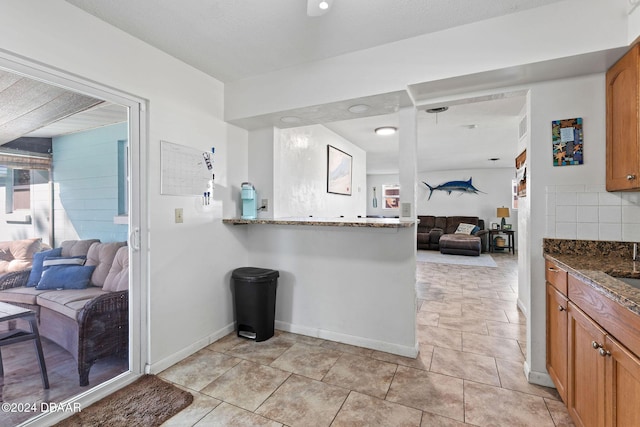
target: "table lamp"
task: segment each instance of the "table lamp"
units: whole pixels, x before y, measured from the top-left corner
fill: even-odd
[[[505,207],[498,207],[496,216],[502,218],[501,223],[501,229],[504,229],[506,222],[505,218],[510,216],[509,208]]]

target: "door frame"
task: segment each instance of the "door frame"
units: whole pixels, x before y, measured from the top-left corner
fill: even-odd
[[[79,403],[83,408],[134,381],[143,374],[149,360],[148,290],[149,274],[148,237],[147,158],[147,143],[148,101],[142,98],[47,65],[41,64],[0,49],[0,67],[10,72],[89,96],[124,106],[128,108],[128,132],[130,153],[129,170],[129,234],[128,243],[130,247],[129,280],[129,371],[66,400],[65,403]],[[54,412],[38,416],[26,421],[25,425],[47,425],[65,418],[68,414]]]

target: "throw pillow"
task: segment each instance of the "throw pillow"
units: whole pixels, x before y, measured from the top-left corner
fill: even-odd
[[[45,257],[43,264],[43,269],[45,270],[49,267],[59,265],[84,265],[86,261],[86,257],[82,256],[62,257],[58,257],[52,256],[54,257]]]
[[[460,223],[457,228],[454,234],[460,234],[471,235],[476,227],[476,225],[472,224]]]
[[[30,273],[28,281],[26,285],[28,287],[35,287],[38,283],[41,277],[43,269],[43,262],[46,257],[60,257],[62,248],[56,248],[49,250],[35,253],[33,256],[33,260],[32,269]]]
[[[88,286],[91,276],[96,266],[68,265],[53,265],[44,270],[40,281],[36,287],[37,290],[66,289],[83,289]]]

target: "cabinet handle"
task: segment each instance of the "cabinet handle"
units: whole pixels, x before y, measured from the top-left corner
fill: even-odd
[[[635,179],[637,177],[633,174],[628,174],[626,177],[626,179],[630,181]]]
[[[558,308],[558,310],[562,312],[567,310],[561,305],[559,305]]]
[[[592,348],[598,350],[596,349],[601,349],[603,346],[595,341],[592,341],[591,346],[592,344]]]
[[[601,347],[599,350],[599,352],[600,356],[604,357],[611,356],[611,352]]]
[[[548,271],[555,272],[553,273],[558,272],[559,272],[559,270],[555,268],[551,267],[550,268],[549,266]]]

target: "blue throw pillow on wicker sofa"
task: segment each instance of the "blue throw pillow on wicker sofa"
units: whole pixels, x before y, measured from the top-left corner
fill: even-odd
[[[40,281],[36,287],[39,290],[62,289],[83,289],[87,287],[90,282],[91,276],[96,266],[72,265],[53,265],[44,270]]]
[[[39,252],[34,253],[32,267],[26,287],[35,287],[38,283],[41,277],[43,269],[43,262],[46,257],[57,257],[61,256],[62,248],[55,248],[50,250]]]

